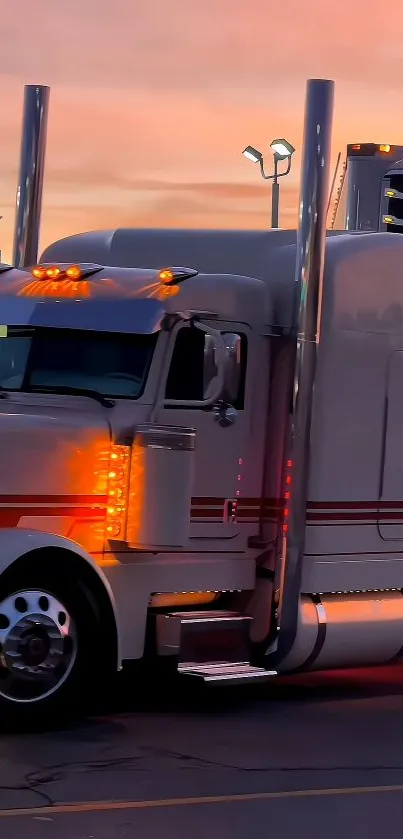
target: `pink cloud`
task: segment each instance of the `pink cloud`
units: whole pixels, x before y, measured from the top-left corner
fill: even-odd
[[[270,188],[259,179],[258,169],[241,157],[242,148],[250,142],[265,151],[273,135],[287,135],[297,148],[290,177],[284,182],[281,195],[282,222],[289,227],[295,223],[297,203],[305,80],[312,75],[337,79],[333,157],[351,141],[403,142],[403,115],[400,108],[400,33],[403,23],[403,7],[400,0],[390,0],[387,9],[388,23],[385,27],[385,7],[362,0],[339,0],[337,8],[320,0],[288,0],[282,14],[274,0],[255,0],[252,6],[238,0],[155,0],[135,4],[132,0],[71,0],[64,4],[48,0],[16,0],[2,11],[1,137],[0,186],[2,197],[1,245],[4,255],[10,255],[14,217],[13,210],[19,151],[23,84],[46,83],[52,85],[42,237],[44,243],[75,230],[128,224],[245,227],[263,227],[269,222]]]

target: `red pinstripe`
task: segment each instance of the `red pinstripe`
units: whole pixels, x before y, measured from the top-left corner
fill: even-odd
[[[22,517],[71,517],[81,520],[94,521],[103,519],[107,502],[107,495],[81,494],[58,495],[54,494],[0,494],[0,527],[15,527]],[[386,523],[395,524],[403,523],[403,501],[390,502],[383,501],[347,501],[343,502],[315,501],[308,502],[306,520],[308,525],[342,525],[363,523],[368,524]],[[284,500],[279,498],[253,498],[241,497],[237,499],[236,512],[237,522],[252,523],[263,521],[275,523],[283,520]],[[192,497],[191,519],[200,523],[218,522],[223,520],[225,499],[218,497]]]

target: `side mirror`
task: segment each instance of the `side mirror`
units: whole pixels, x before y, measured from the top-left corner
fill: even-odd
[[[204,350],[203,384],[203,398],[208,399],[215,388],[218,372],[218,368],[216,350],[217,344],[214,336],[209,333],[205,333]]]
[[[241,379],[242,371],[241,336],[235,333],[224,333],[222,337],[224,342],[226,359],[225,361],[224,380],[222,399],[232,404],[237,401]]]
[[[220,396],[220,400],[230,403],[236,402],[238,395],[242,371],[241,366],[241,338],[237,333],[222,333],[222,339],[224,347],[224,353],[221,357],[220,363],[223,365],[223,384]],[[204,357],[204,398],[208,398],[216,386],[217,380],[219,373],[219,362],[217,356],[217,343],[214,336],[210,334],[205,334]]]
[[[203,382],[203,399],[197,400],[164,398],[161,393],[156,402],[150,418],[151,423],[155,421],[155,417],[160,407],[196,407],[205,408],[212,407],[221,400],[224,387],[225,372],[227,359],[227,353],[223,337],[220,332],[206,325],[196,321],[193,325],[194,328],[200,330],[204,335]],[[182,328],[180,320],[173,329],[178,331]]]

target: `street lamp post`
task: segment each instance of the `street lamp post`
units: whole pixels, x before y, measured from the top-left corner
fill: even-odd
[[[273,140],[270,146],[273,152],[274,162],[274,170],[272,174],[266,174],[264,166],[264,160],[261,152],[251,146],[247,146],[243,151],[243,155],[252,162],[259,163],[261,175],[264,179],[272,181],[271,228],[278,228],[279,216],[279,197],[280,191],[279,178],[285,176],[290,172],[292,156],[295,150],[289,142],[284,139]],[[279,163],[282,161],[287,161],[287,168],[282,172],[279,171]]]
[[[279,177],[278,170],[278,166],[279,160],[278,156],[274,153],[274,173],[272,185],[272,201],[271,220],[271,224],[272,228],[278,228],[279,224],[279,194],[280,190],[278,178]],[[288,160],[291,161],[291,156]]]

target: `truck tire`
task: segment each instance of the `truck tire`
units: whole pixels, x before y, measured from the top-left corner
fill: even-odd
[[[15,575],[8,575],[4,588],[0,577],[0,725],[53,724],[84,710],[83,699],[89,700],[99,676],[100,648],[97,618],[89,597],[79,585],[64,575],[58,579],[55,573],[49,574],[33,567]]]

